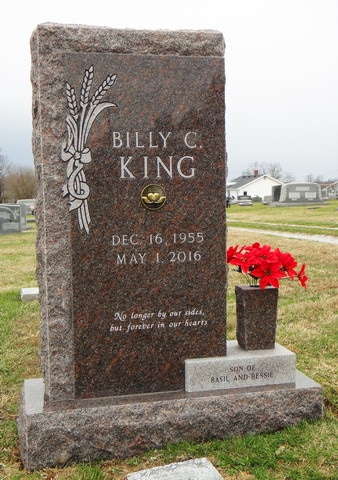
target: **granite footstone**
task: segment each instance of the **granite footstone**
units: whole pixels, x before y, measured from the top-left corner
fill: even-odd
[[[25,287],[27,288],[22,288],[20,294],[21,301],[26,302],[35,301],[33,300],[38,300],[39,296],[39,291],[38,287]]]
[[[223,478],[212,464],[212,463],[205,458],[201,458],[199,459],[194,459],[183,462],[176,463],[144,470],[127,475],[126,480],[187,480],[222,480]]]

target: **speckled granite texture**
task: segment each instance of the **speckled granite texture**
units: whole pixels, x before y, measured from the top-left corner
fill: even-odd
[[[38,279],[41,297],[42,327],[41,357],[46,389],[46,400],[53,402],[84,398],[184,389],[184,362],[185,358],[225,355],[225,226],[224,41],[221,33],[212,31],[140,31],[45,24],[38,26],[32,37],[33,131],[34,155],[39,187],[36,217],[38,229]],[[145,208],[141,201],[142,190],[149,185],[159,186],[166,202],[156,209],[157,194],[151,193]]]
[[[254,434],[282,429],[306,419],[315,420],[322,417],[322,388],[303,374],[296,372],[296,388],[263,387],[249,391],[245,389],[238,390],[236,394],[223,392],[205,392],[201,394],[172,393],[130,396],[114,399],[114,404],[109,404],[109,398],[105,402],[80,400],[73,405],[60,405],[60,409],[43,410],[43,402],[44,388],[42,379],[26,380],[23,391],[19,417],[20,453],[25,468],[32,470],[72,462],[105,458],[131,457],[152,448],[160,448],[168,444],[184,441],[205,441],[212,438],[225,438],[238,435]]]

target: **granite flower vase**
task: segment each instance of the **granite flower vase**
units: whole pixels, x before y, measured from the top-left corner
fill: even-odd
[[[268,286],[261,290],[259,286],[243,285],[235,285],[236,303],[237,327],[237,339],[239,346],[246,350],[274,349],[275,345],[277,318],[278,294],[278,288]]]

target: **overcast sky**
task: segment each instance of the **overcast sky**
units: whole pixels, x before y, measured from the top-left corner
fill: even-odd
[[[116,28],[159,29],[212,29],[222,31],[226,44],[225,62],[227,79],[226,92],[226,125],[229,179],[239,176],[252,162],[279,162],[285,172],[290,172],[301,182],[309,174],[326,178],[338,178],[338,0],[171,0],[164,2],[157,0],[41,0],[0,0],[1,73],[0,78],[1,105],[0,116],[0,150],[13,164],[33,166],[31,143],[30,37],[37,24],[48,22],[105,26]]]

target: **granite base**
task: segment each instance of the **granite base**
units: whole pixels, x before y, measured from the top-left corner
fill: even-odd
[[[306,420],[321,419],[323,412],[322,387],[300,372],[296,371],[295,386],[264,386],[255,388],[226,391],[192,393],[180,392],[171,392],[147,395],[136,395],[50,405],[44,405],[44,386],[43,379],[32,379],[24,381],[18,420],[19,448],[24,469],[32,470],[63,465],[73,462],[115,458],[127,458],[141,453],[149,449],[163,447],[168,444],[183,441],[193,441],[198,442],[216,438],[220,439],[235,436],[275,431]]]

